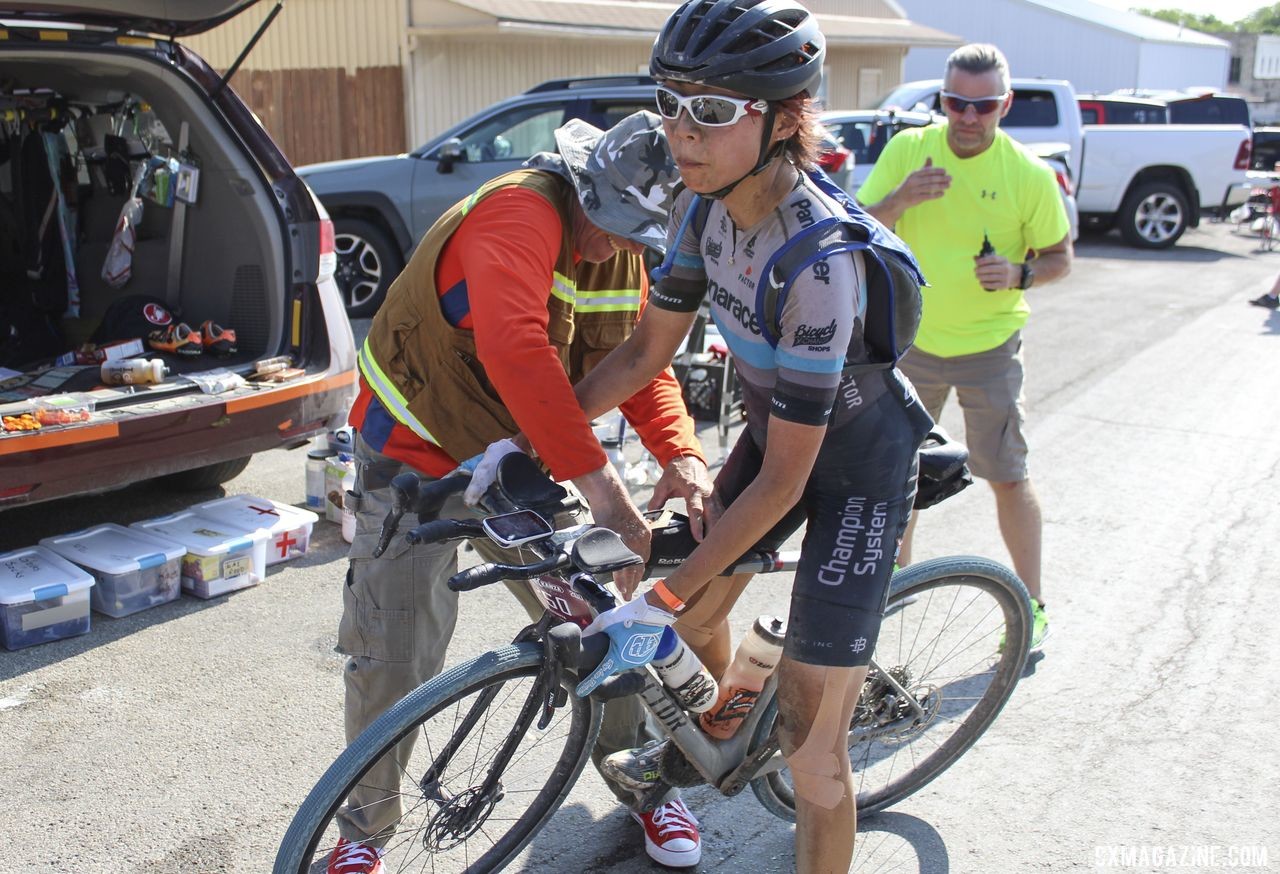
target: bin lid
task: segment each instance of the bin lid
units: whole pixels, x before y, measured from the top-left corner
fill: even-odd
[[[320,518],[314,512],[253,495],[233,495],[194,505],[190,510],[232,526],[241,531],[265,530],[274,535],[298,528],[309,523],[313,524]]]
[[[33,546],[0,555],[0,604],[7,605],[21,604],[61,596],[86,589],[94,584],[93,577],[69,561],[41,546]]]
[[[199,514],[190,509],[171,515],[133,523],[130,527],[141,529],[179,543],[190,553],[197,555],[221,555],[250,548],[261,542],[265,543],[269,535],[266,530],[240,531],[235,526]]]
[[[113,575],[122,574],[163,564],[167,561],[179,558],[187,552],[184,546],[170,539],[137,529],[132,529],[113,523],[107,523],[77,532],[45,538],[40,541],[41,545],[81,566]]]

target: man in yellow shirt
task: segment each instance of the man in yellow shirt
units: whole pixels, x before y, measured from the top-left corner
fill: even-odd
[[[1013,102],[1007,61],[995,45],[971,44],[956,50],[948,59],[941,98],[947,123],[898,134],[889,142],[857,196],[873,216],[894,229],[913,249],[931,286],[924,289],[924,312],[915,345],[900,364],[936,421],[953,386],[962,408],[973,473],[989,481],[995,494],[1000,528],[1015,569],[1030,590],[1035,610],[1033,646],[1039,645],[1048,629],[1041,584],[1041,510],[1028,473],[1022,392],[1023,372],[1020,331],[1030,311],[1024,292],[1067,275],[1073,257],[1068,222],[1052,170],[998,127]],[[901,547],[900,564],[909,563],[914,519]]]

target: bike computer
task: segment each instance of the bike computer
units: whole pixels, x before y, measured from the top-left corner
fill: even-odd
[[[482,526],[487,536],[500,546],[509,548],[518,546],[542,539],[554,533],[554,528],[539,513],[525,509],[509,513],[487,517],[482,521]]]

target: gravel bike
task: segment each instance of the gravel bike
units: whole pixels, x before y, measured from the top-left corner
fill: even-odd
[[[677,787],[709,784],[730,797],[749,787],[772,814],[794,822],[795,794],[777,741],[775,683],[771,677],[736,735],[722,742],[706,736],[649,667],[614,676],[588,698],[577,698],[572,689],[605,655],[605,634],[582,638],[579,630],[616,601],[596,577],[639,562],[612,530],[574,522],[579,502],[522,454],[506,456],[483,503],[498,515],[528,509],[555,523],[521,548],[522,564],[484,564],[459,572],[447,584],[459,593],[504,580],[527,580],[546,609],[540,620],[524,628],[511,643],[459,665],[418,687],[375,721],[333,762],[302,804],[281,843],[274,874],[321,871],[339,837],[334,817],[375,762],[403,739],[416,737],[412,758],[397,787],[380,787],[400,796],[405,814],[379,838],[387,871],[497,872],[513,860],[562,804],[587,763],[608,699],[636,693],[669,740],[661,767],[663,778]],[[980,557],[945,557],[915,564],[894,573],[885,618],[848,734],[860,815],[882,810],[916,792],[952,765],[991,725],[1013,692],[1026,664],[1032,625],[1028,593],[1010,569]],[[405,536],[418,543],[486,537],[485,519],[436,519],[446,497],[465,487],[467,479],[455,476],[422,484],[410,473],[392,482],[398,499],[382,530],[384,547],[397,530],[402,513],[416,511],[420,524]],[[969,485],[966,449],[935,431],[922,450],[916,507],[935,504]],[[684,559],[695,547],[685,518],[665,511],[656,519],[647,576]],[[800,553],[752,550],[725,573],[794,571]]]

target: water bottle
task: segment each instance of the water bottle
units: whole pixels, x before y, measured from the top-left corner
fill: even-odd
[[[104,361],[100,367],[100,379],[104,385],[145,385],[162,383],[169,372],[167,365],[159,359],[127,359]]]
[[[714,679],[696,656],[672,628],[666,627],[664,631],[652,664],[666,686],[686,710],[701,714],[711,708],[717,697],[718,688]]]
[[[777,617],[761,616],[755,621],[751,630],[738,647],[733,660],[720,681],[718,697],[713,707],[701,715],[700,724],[705,733],[715,738],[726,739],[733,736],[755,703],[768,677],[772,674],[781,658],[785,636],[785,621]]]

